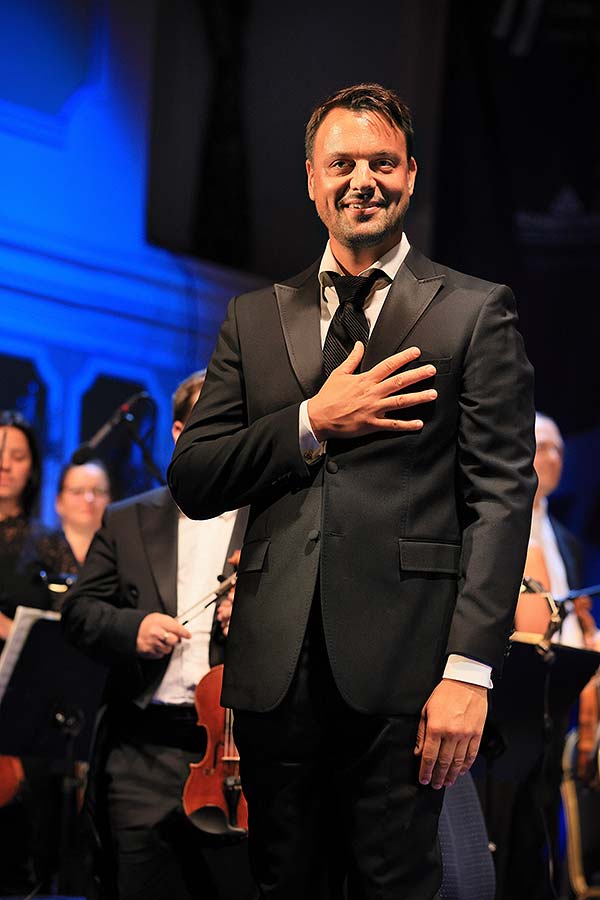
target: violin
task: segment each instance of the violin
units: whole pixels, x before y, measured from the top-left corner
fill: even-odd
[[[0,807],[7,806],[18,794],[25,777],[20,758],[6,755],[0,755]]]
[[[190,773],[183,789],[183,809],[191,821],[201,832],[225,843],[233,843],[246,838],[248,829],[248,807],[242,791],[239,769],[239,755],[233,739],[233,711],[219,706],[223,677],[223,665],[214,666],[200,681],[195,690],[195,706],[198,717],[198,725],[206,730],[206,753],[198,763],[190,763]]]

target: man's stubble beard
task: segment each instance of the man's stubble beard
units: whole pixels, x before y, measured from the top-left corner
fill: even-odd
[[[408,201],[403,209],[396,209],[396,215],[386,220],[375,231],[356,231],[352,229],[342,210],[338,208],[337,220],[340,229],[336,229],[337,233],[332,232],[334,237],[338,240],[340,244],[351,249],[370,248],[386,242],[390,237],[395,236],[399,242],[403,232],[404,221],[409,205]],[[368,222],[370,217],[366,217],[361,221]],[[390,208],[385,206],[386,213]]]
[[[392,236],[397,236],[398,242],[402,237],[404,216],[399,219],[386,223],[374,231],[357,231],[348,228],[342,227],[339,234],[335,235],[340,243],[350,248],[367,248],[377,246],[385,242]],[[365,217],[365,221],[369,221]]]

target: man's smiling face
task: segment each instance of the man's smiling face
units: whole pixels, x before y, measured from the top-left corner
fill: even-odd
[[[374,112],[334,108],[327,115],[316,133],[312,158],[306,161],[309,197],[315,202],[318,215],[328,230],[334,254],[342,247],[361,253],[362,248],[374,248],[374,260],[393,247],[401,238],[404,218],[413,192],[417,166],[413,158],[407,158],[406,139],[402,131]]]

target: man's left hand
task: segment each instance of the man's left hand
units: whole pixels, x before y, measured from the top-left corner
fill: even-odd
[[[423,784],[430,784],[436,789],[454,784],[458,776],[467,772],[477,756],[487,712],[487,688],[477,685],[450,679],[443,679],[433,691],[423,708],[419,725],[415,753],[421,755],[419,781]]]

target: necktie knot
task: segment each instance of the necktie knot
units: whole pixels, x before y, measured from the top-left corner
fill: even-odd
[[[365,276],[344,276],[334,272],[328,273],[339,300],[339,305],[332,318],[323,347],[323,368],[326,377],[345,360],[357,341],[362,342],[366,348],[369,337],[369,326],[363,307],[364,302],[378,279],[382,277],[382,271],[375,269]]]
[[[382,277],[382,272],[378,269],[373,269],[365,276],[355,276],[349,275],[345,276],[335,272],[328,272],[332,284],[336,291],[340,304],[351,303],[357,307],[362,307],[366,299],[370,293],[376,281]]]

